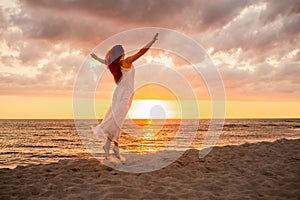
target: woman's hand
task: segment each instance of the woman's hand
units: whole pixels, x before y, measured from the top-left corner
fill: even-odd
[[[91,57],[103,64],[106,64],[106,61],[105,60],[98,57],[95,53],[91,53],[91,55],[90,53]]]
[[[98,60],[98,56],[94,53],[89,54],[92,55],[90,56],[96,60]]]
[[[152,40],[154,43],[157,39],[158,41],[158,35],[160,34],[156,33]]]

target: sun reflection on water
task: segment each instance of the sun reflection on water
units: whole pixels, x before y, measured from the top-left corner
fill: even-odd
[[[125,152],[133,152],[143,154],[148,153],[152,153],[161,150],[168,145],[171,140],[175,137],[179,127],[177,123],[181,120],[175,120],[177,125],[171,125],[168,123],[164,123],[167,121],[164,119],[140,119],[136,120],[132,120],[141,128],[139,130],[131,128],[128,126],[124,129],[121,135],[119,143]],[[121,145],[124,144],[124,146]]]

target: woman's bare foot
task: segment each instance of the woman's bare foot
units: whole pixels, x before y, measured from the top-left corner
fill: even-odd
[[[116,144],[113,148],[114,155],[119,159],[122,159],[120,157],[118,145],[117,147]]]
[[[111,142],[108,138],[104,146],[103,145],[103,149],[105,153],[105,158],[107,161],[109,154],[109,153]]]

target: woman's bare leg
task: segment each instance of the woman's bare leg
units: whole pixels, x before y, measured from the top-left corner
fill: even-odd
[[[110,147],[111,143],[111,141],[107,136],[107,139],[105,145],[104,144],[103,148],[105,152],[105,159],[108,159]]]
[[[120,157],[118,145],[118,142],[114,141],[114,145],[113,150],[115,155],[118,159],[122,159]]]

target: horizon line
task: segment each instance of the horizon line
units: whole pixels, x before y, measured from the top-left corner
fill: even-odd
[[[177,118],[135,118],[127,119],[127,118],[124,120],[197,120],[195,119],[204,120],[208,120],[215,119],[217,120],[222,119],[226,120],[227,119],[300,119],[300,115],[299,117],[239,117],[235,117],[217,118],[183,118],[185,119]],[[94,118],[82,118],[78,119],[70,118],[0,118],[0,120],[94,120]],[[103,118],[98,118],[100,119],[95,119],[98,120],[103,120]]]

